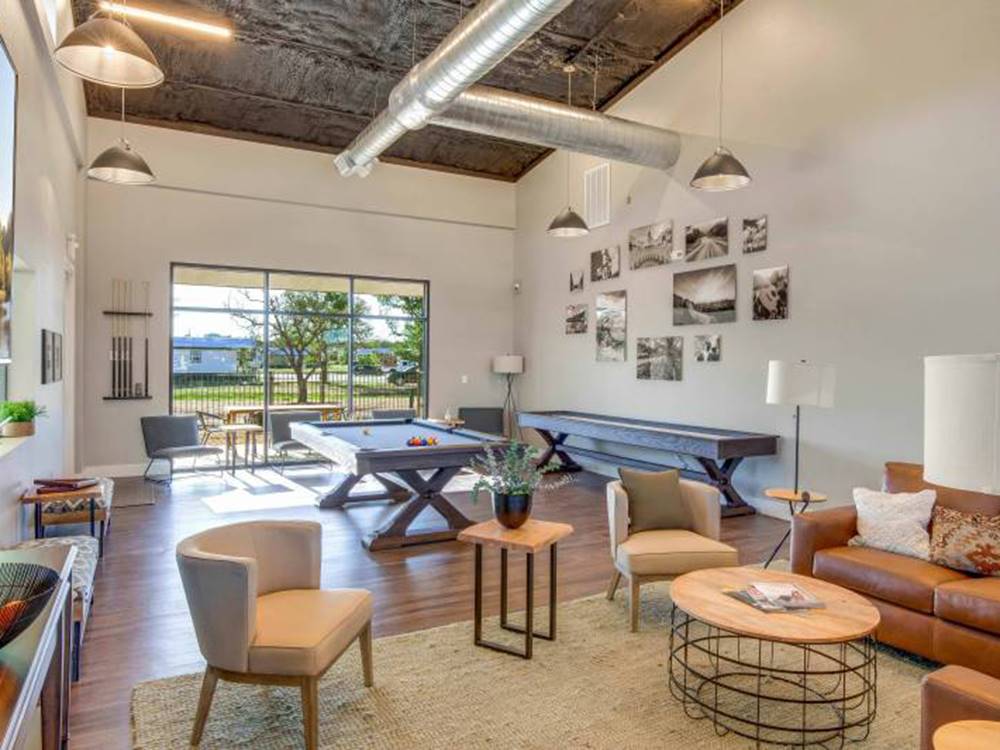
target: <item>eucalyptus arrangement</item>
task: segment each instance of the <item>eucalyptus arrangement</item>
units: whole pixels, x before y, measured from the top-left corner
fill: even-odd
[[[477,502],[481,492],[486,491],[492,494],[494,513],[498,521],[509,528],[519,528],[530,515],[533,494],[539,487],[546,473],[557,467],[554,463],[538,468],[534,449],[525,444],[515,442],[504,448],[487,447],[484,456],[472,461],[472,469],[480,475],[471,491],[472,502]],[[569,479],[565,477],[550,486],[556,487],[568,483]]]
[[[2,425],[2,433],[4,437],[22,437],[34,434],[34,419],[46,415],[46,408],[37,404],[32,399],[23,401],[8,401],[0,403],[0,425]]]

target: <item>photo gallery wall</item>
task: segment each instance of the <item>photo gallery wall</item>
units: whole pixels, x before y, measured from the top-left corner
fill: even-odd
[[[674,326],[713,325],[735,322],[737,318],[737,264],[724,262],[730,255],[730,217],[721,217],[683,226],[683,232],[676,231],[672,219],[634,228],[629,232],[626,258],[630,272],[679,264],[672,277],[672,319]],[[596,360],[600,362],[623,362],[627,360],[627,290],[613,288],[596,292],[594,299],[596,346]],[[683,378],[684,336],[665,335],[657,337],[638,337],[635,343],[636,379],[679,381]],[[756,321],[787,320],[789,313],[789,268],[785,265],[752,270],[752,319]],[[622,245],[615,245],[591,251],[588,270],[583,266],[569,272],[569,293],[583,294],[587,285],[613,281],[622,277]],[[743,256],[765,252],[768,245],[768,216],[743,217],[733,233],[739,237]],[[693,336],[694,360],[698,363],[717,363],[722,361],[722,336],[717,333],[703,333]],[[565,331],[567,335],[588,334],[590,304],[577,302],[566,306]],[[681,264],[697,264],[688,270]]]

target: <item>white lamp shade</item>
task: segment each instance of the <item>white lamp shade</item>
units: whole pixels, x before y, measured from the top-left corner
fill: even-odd
[[[924,479],[931,483],[958,489],[996,494],[1000,494],[1000,353],[975,355],[925,357],[924,458]]]
[[[492,371],[497,374],[520,374],[524,372],[524,358],[520,355],[515,355],[507,354],[494,357],[492,363]]]
[[[835,368],[831,365],[770,360],[768,368],[766,403],[776,405],[813,406],[825,408],[833,408],[836,376]]]

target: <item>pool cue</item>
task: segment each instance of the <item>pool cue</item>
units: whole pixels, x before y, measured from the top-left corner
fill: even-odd
[[[125,320],[127,346],[126,347],[127,356],[126,363],[126,396],[134,396],[134,387],[132,379],[133,373],[133,354],[132,325],[131,316],[126,315]],[[126,312],[132,312],[132,290],[133,282],[129,279],[126,283]]]
[[[114,355],[115,333],[115,319],[112,314],[112,320],[111,343],[109,354],[109,360],[111,367],[111,396],[115,396],[114,387],[115,380],[114,377],[114,365],[115,359]],[[115,282],[112,278],[112,284],[111,295],[112,299],[110,308],[113,314],[114,308],[115,292]]]
[[[143,282],[145,303],[144,310],[146,314],[145,318],[144,333],[144,362],[143,395],[148,396],[149,392],[148,380],[149,376],[149,324],[150,302],[149,294],[150,289],[148,280]]]

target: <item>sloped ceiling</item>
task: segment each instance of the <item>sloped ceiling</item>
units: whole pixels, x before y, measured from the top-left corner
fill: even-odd
[[[327,0],[143,0],[132,5],[201,20],[229,23],[235,31],[233,41],[223,41],[138,20],[132,24],[155,52],[167,76],[158,88],[127,93],[127,112],[131,121],[335,153],[347,145],[385,103],[389,92],[416,60],[424,58],[475,4],[470,0]],[[482,81],[488,85],[565,102],[566,80],[562,65],[573,61],[580,69],[574,84],[574,104],[588,107],[594,104],[594,73],[596,69],[596,106],[604,108],[717,20],[717,0],[577,0],[539,33],[529,40]],[[543,148],[431,126],[405,135],[385,156],[387,160],[514,181],[549,152]],[[85,96],[91,116],[118,117],[119,91],[87,83]],[[74,0],[74,16],[79,24],[98,8],[96,0]]]

